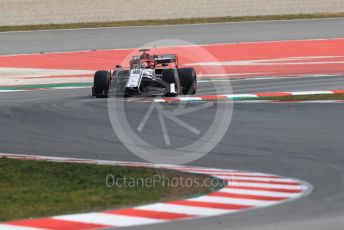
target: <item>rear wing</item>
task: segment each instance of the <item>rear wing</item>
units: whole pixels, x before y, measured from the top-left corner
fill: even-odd
[[[166,54],[162,55],[153,55],[153,59],[159,64],[162,64],[175,63],[177,67],[178,65],[178,60],[177,55],[173,54]]]

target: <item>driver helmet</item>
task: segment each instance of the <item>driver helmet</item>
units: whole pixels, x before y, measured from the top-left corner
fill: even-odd
[[[148,63],[146,62],[142,62],[141,64],[141,68],[148,68]]]

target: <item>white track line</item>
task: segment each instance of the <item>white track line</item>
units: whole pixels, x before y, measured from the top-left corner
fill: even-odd
[[[188,199],[190,201],[206,202],[210,203],[229,204],[239,205],[256,206],[268,206],[277,203],[276,201],[266,201],[250,199],[231,198],[215,196],[202,196],[200,197]]]
[[[102,213],[88,213],[84,214],[78,214],[66,215],[56,216],[52,218],[54,219],[70,221],[86,223],[91,223],[104,225],[118,227],[131,226],[142,225],[160,223],[165,222],[167,221],[161,220],[153,219],[138,217],[131,217],[122,215],[118,215]]]
[[[243,195],[252,195],[261,196],[278,197],[296,197],[300,195],[301,194],[296,193],[278,192],[265,191],[249,190],[233,188],[224,188],[220,190],[220,192],[227,193],[231,193]]]
[[[234,181],[230,181],[229,184],[229,186],[235,186],[252,187],[265,188],[282,189],[295,190],[299,190],[303,188],[299,185],[287,185],[271,184],[253,183],[240,182]]]
[[[220,176],[215,174],[216,175],[212,175],[222,179],[234,181],[239,180],[244,180],[257,181],[257,183],[262,182],[294,182],[294,180],[286,178],[256,178],[252,177],[238,176]]]
[[[159,211],[175,213],[192,215],[203,216],[211,216],[225,214],[229,212],[226,210],[212,208],[208,208],[191,206],[178,205],[161,203],[157,203],[157,204],[146,205],[137,207],[137,209],[144,210]]]
[[[43,228],[37,228],[29,227],[19,226],[4,224],[0,224],[0,230],[40,230]]]

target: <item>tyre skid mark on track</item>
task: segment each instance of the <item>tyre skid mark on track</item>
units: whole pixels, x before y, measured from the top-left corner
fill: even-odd
[[[40,160],[49,161],[122,166],[158,168],[205,175],[216,178],[226,177],[227,184],[222,188],[208,194],[186,199],[138,206],[130,208],[124,208],[116,210],[109,210],[101,212],[96,212],[55,216],[46,218],[41,218],[6,222],[0,224],[0,229],[34,230],[35,229],[98,229],[112,227],[123,227],[162,223],[169,222],[169,221],[220,215],[274,205],[300,198],[310,193],[312,188],[309,184],[303,181],[291,178],[285,178],[280,176],[267,174],[233,170],[187,166],[128,162],[93,160],[53,157],[47,157],[30,155],[0,154],[0,157],[5,157],[23,160]],[[253,181],[246,178],[254,178]]]

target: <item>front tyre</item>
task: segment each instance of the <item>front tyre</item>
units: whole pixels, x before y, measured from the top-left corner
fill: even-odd
[[[165,96],[168,97],[173,97],[179,95],[181,90],[180,91],[181,87],[180,82],[178,78],[178,74],[177,70],[172,68],[173,69],[164,69],[162,73],[162,79],[164,83],[165,88],[166,88],[165,92]],[[171,84],[174,84],[174,88],[175,87],[172,91],[174,91],[174,93],[171,93],[171,89],[170,90]]]
[[[94,85],[92,89],[92,96],[94,96],[97,98],[104,98],[108,97],[111,80],[111,73],[108,71],[97,71],[94,76]]]
[[[186,95],[191,95],[196,93],[197,91],[197,79],[196,72],[194,68],[179,68],[178,71],[179,78],[181,85],[183,94]]]

